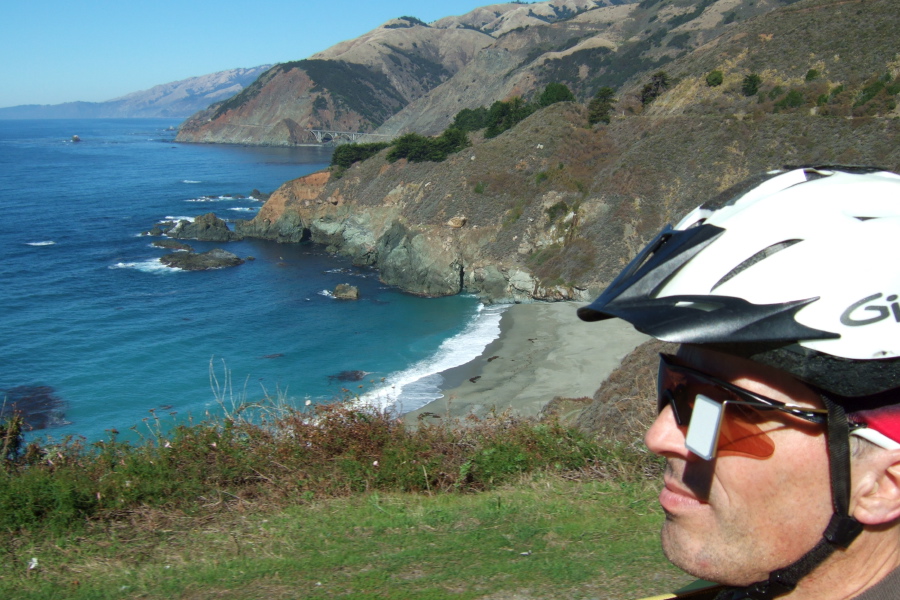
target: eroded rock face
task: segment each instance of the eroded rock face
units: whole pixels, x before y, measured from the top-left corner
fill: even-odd
[[[161,262],[170,267],[193,271],[216,269],[237,266],[244,263],[244,260],[234,254],[218,248],[203,253],[183,252],[178,252],[166,255],[160,258]]]
[[[546,229],[546,217],[540,205],[511,227],[510,209],[517,202],[473,192],[471,188],[489,172],[516,169],[518,155],[502,147],[495,155],[474,148],[440,163],[413,164],[402,160],[390,164],[382,156],[354,165],[336,180],[325,170],[286,183],[275,191],[253,220],[237,222],[234,229],[239,235],[292,243],[307,241],[325,246],[328,251],[350,257],[354,264],[376,267],[383,281],[411,293],[433,297],[471,292],[490,302],[518,302],[545,299],[582,299],[581,291],[561,285],[546,289],[530,273],[515,250],[527,239],[531,245],[561,243],[565,230],[538,240],[538,234]],[[469,157],[477,152],[481,158],[474,162]],[[546,116],[538,123],[545,128]],[[534,152],[530,138],[526,145]]]
[[[235,223],[235,233],[240,236],[272,240],[281,243],[297,243],[309,240],[310,234],[308,226],[304,223],[303,216],[309,209],[317,203],[331,177],[329,171],[321,171],[285,183],[277,190],[271,194],[254,219],[248,221],[240,220]]]

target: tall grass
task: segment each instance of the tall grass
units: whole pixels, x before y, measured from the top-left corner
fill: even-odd
[[[622,447],[600,444],[555,421],[541,422],[501,414],[442,424],[422,423],[411,429],[391,412],[341,403],[298,409],[282,405],[238,402],[222,416],[199,423],[179,425],[165,432],[156,416],[150,422],[149,433],[138,443],[120,440],[114,430],[106,440],[88,444],[82,439],[68,437],[57,443],[33,442],[5,455],[0,476],[0,537],[26,531],[58,535],[76,532],[89,523],[118,521],[137,509],[162,508],[196,515],[214,505],[248,502],[282,506],[369,491],[444,493],[489,490],[524,473],[546,470],[561,473],[580,473],[595,477],[640,477],[643,468],[632,464],[653,459]],[[219,388],[220,400],[233,396],[228,379]]]

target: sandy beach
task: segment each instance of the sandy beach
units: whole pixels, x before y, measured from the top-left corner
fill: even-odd
[[[595,323],[583,323],[575,313],[579,303],[561,302],[510,305],[501,318],[499,338],[493,341],[478,358],[464,365],[443,372],[443,397],[407,414],[406,419],[412,422],[424,415],[431,417],[463,417],[469,414],[483,415],[493,409],[500,411],[509,410],[519,416],[535,416],[555,396],[571,398],[592,397],[597,388],[629,352],[648,338],[623,321],[616,319]]]

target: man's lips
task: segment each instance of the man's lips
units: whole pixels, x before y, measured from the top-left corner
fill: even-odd
[[[663,509],[667,512],[677,512],[681,510],[696,508],[705,504],[680,483],[666,478],[665,485],[659,494],[659,501]]]

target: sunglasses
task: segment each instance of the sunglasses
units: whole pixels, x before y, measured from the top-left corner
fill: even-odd
[[[775,444],[760,425],[772,421],[775,412],[787,414],[815,424],[826,424],[828,413],[827,409],[815,409],[783,403],[747,390],[683,365],[673,355],[661,354],[657,390],[658,413],[670,404],[677,424],[688,428],[685,444],[690,451],[706,460],[712,460],[717,454],[746,456],[756,458],[769,458],[774,452]]]

